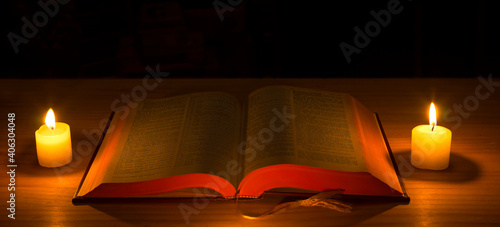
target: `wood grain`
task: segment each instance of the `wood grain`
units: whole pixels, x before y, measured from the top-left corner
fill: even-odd
[[[141,93],[143,79],[61,80],[0,80],[0,115],[7,119],[7,113],[16,113],[16,135],[16,220],[8,219],[7,203],[3,202],[3,208],[0,214],[0,226],[185,226],[187,221],[194,226],[279,226],[395,225],[428,226],[457,224],[462,225],[500,225],[500,132],[500,91],[480,88],[480,95],[489,93],[489,97],[480,100],[476,98],[476,88],[482,84],[477,78],[463,79],[345,79],[163,79],[156,88]],[[237,95],[242,101],[251,90],[267,85],[281,84],[350,93],[373,111],[378,113],[391,146],[399,163],[411,201],[409,205],[400,205],[383,202],[355,202],[353,213],[345,214],[321,208],[298,208],[261,220],[245,220],[239,213],[259,213],[291,198],[276,197],[253,201],[241,201],[237,204],[233,201],[193,201],[170,203],[103,204],[73,206],[71,200],[90,158],[94,140],[100,132],[100,122],[108,118],[114,104],[123,107],[122,96],[156,98],[200,91],[224,91]],[[432,100],[436,103],[438,110],[438,124],[450,128],[453,133],[450,167],[442,171],[415,170],[409,163],[411,129],[417,125],[427,123],[427,107]],[[74,157],[68,168],[51,169],[40,167],[37,162],[34,133],[43,123],[44,116],[49,107],[55,109],[57,120],[68,123],[71,127]],[[4,135],[0,137],[0,202],[9,200],[7,166],[7,121],[4,119]],[[452,111],[457,104],[468,106],[468,115],[461,117],[461,124],[443,118],[443,113],[452,110],[450,116],[459,116]],[[194,208],[199,207],[187,220],[178,208],[185,205]]]

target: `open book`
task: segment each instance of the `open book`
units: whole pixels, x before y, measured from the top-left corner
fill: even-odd
[[[254,198],[261,196],[265,192],[310,193],[340,189],[347,195],[383,196],[408,199],[393,157],[376,116],[350,95],[285,86],[269,86],[254,91],[242,102],[232,95],[218,92],[197,93],[160,99],[145,100],[129,112],[117,112],[109,122],[107,131],[101,139],[101,144],[94,155],[72,202],[78,203],[87,199],[112,198],[173,197]]]

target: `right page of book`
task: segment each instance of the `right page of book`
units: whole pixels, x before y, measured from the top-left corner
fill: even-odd
[[[280,164],[294,164],[335,170],[355,172],[366,172],[367,170],[358,136],[354,117],[351,111],[349,95],[345,94],[311,90],[285,86],[274,86],[260,89],[250,94],[248,104],[248,112],[245,165],[245,175],[261,167]]]
[[[356,122],[359,137],[361,138],[361,144],[367,168],[370,173],[378,179],[399,192],[403,192],[402,188],[395,170],[395,166],[390,157],[388,148],[385,142],[375,114],[368,109],[357,100],[351,97],[351,101]]]

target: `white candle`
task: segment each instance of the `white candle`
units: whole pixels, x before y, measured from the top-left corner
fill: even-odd
[[[411,164],[417,168],[435,170],[442,170],[447,168],[449,164],[451,141],[452,134],[450,130],[441,126],[437,126],[436,115],[436,111],[433,103],[431,103],[429,114],[429,125],[420,125],[412,129],[411,150]]]
[[[72,152],[71,143],[70,128],[67,124],[60,122],[55,122],[55,117],[52,109],[49,109],[45,120],[46,124],[41,126],[35,133],[37,154],[38,160],[40,165],[46,167],[57,167],[65,165],[69,163],[72,159]]]

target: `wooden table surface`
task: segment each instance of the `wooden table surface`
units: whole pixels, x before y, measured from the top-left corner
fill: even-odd
[[[390,225],[428,226],[457,224],[468,225],[500,225],[500,87],[484,85],[479,78],[457,79],[243,79],[174,79],[166,78],[160,82],[146,80],[149,89],[144,88],[143,79],[116,79],[0,80],[0,114],[4,119],[0,139],[0,201],[10,200],[7,149],[7,113],[15,113],[16,152],[15,157],[16,170],[15,177],[15,220],[8,218],[7,202],[2,202],[0,226],[183,226],[187,224],[179,209],[180,202],[170,203],[106,204],[74,206],[71,200],[89,160],[93,139],[85,135],[100,134],[100,122],[108,117],[113,106],[123,106],[122,97],[130,96],[132,101],[145,95],[149,99],[201,91],[223,91],[235,94],[242,99],[252,90],[267,85],[283,84],[318,89],[350,93],[373,111],[378,113],[393,151],[400,167],[411,201],[409,205],[401,205],[384,202],[371,202],[355,203],[352,213],[345,214],[322,208],[298,208],[261,220],[248,220],[241,217],[240,213],[265,211],[281,201],[275,198],[239,203],[232,201],[213,201],[187,218],[191,226],[285,226]],[[428,123],[428,105],[433,100],[438,109],[438,123],[453,131],[450,167],[442,171],[417,170],[409,165],[411,131],[416,125]],[[34,133],[44,122],[44,117],[49,106],[55,110],[58,121],[67,122],[71,127],[74,159],[65,170],[40,167],[37,162]],[[446,120],[442,115],[447,111],[451,111]],[[192,201],[183,203],[194,208]],[[499,83],[500,79],[493,78],[494,83]],[[159,85],[151,88],[155,82]]]

